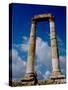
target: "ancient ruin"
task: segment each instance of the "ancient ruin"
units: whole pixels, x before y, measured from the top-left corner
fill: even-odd
[[[54,21],[55,17],[50,13],[46,14],[43,14],[34,16],[32,19],[32,23],[30,36],[29,47],[28,53],[27,64],[26,73],[24,77],[21,81],[22,85],[34,85],[39,84],[39,80],[37,80],[37,76],[34,70],[35,56],[36,41],[36,24],[39,22],[48,20],[49,21],[50,29],[50,35],[51,47],[52,61],[52,74],[49,78],[49,80],[48,78],[49,82],[53,83],[57,83],[55,84],[60,83],[64,83],[65,81],[65,76],[63,75],[62,74],[60,70],[59,59],[58,47],[57,42],[57,37],[55,29],[55,19]]]

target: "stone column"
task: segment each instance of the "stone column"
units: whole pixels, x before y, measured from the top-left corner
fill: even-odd
[[[35,22],[36,21],[32,20],[32,24],[30,36],[29,46],[28,53],[27,64],[26,73],[34,73],[34,66],[35,54],[36,41],[36,33],[35,26],[36,28],[35,23]]]
[[[37,83],[37,76],[34,70],[34,64],[35,58],[35,54],[36,40],[36,29],[35,31],[36,25],[36,21],[32,19],[32,23],[30,36],[29,45],[28,53],[27,62],[26,72],[24,78],[21,80],[23,85],[36,85]]]
[[[58,50],[57,41],[55,29],[54,17],[52,15],[52,18],[51,16],[49,20],[50,24],[50,36],[51,42],[51,46],[52,60],[52,72],[54,76],[55,74],[55,76],[59,74],[60,74],[59,60],[59,55]]]

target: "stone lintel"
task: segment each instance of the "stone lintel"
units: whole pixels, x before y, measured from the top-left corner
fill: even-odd
[[[50,20],[54,18],[54,16],[50,13],[46,14],[42,14],[36,15],[32,18],[32,21],[36,21],[37,22],[41,21]]]

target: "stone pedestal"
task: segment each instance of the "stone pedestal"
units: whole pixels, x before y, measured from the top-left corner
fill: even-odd
[[[27,86],[32,85],[36,85],[37,83],[37,77],[36,73],[26,73],[25,76],[21,81],[22,85],[29,85]]]
[[[54,84],[62,84],[66,83],[65,76],[63,75],[53,75],[49,77],[51,78],[49,79],[53,80]]]

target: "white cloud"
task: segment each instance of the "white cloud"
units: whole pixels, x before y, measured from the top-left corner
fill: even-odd
[[[20,47],[21,51],[27,52],[28,50],[28,43],[24,44],[20,44],[22,45]]]
[[[23,36],[22,39],[26,41],[27,40],[29,39],[25,36]]]
[[[37,71],[38,77],[40,76],[46,79],[48,78],[51,73],[50,70],[51,72],[51,66],[52,68],[51,63],[52,63],[51,60],[52,62],[51,55],[51,49],[47,42],[46,42],[39,37],[37,37],[36,42],[36,61],[35,59],[36,64],[35,69]],[[17,51],[15,50],[13,50],[13,55],[12,53],[13,59],[13,64],[14,66],[13,67],[14,71],[13,69],[14,74],[12,75],[17,75],[15,73],[21,72],[18,74],[21,74],[21,77],[25,71],[25,67],[26,67],[25,61],[21,60],[21,57],[19,56]],[[23,42],[22,44],[18,45],[17,45],[19,49],[23,52],[28,52],[29,42],[29,37],[28,39],[25,35],[24,37],[22,37],[24,41]],[[60,64],[62,69],[65,70],[65,67],[63,66],[66,66],[66,60],[65,56],[59,56]],[[40,69],[43,65],[44,69],[45,67],[44,73],[45,73],[43,77],[42,70]]]
[[[17,79],[21,77],[23,77],[24,74],[26,70],[26,62],[23,60],[21,58],[18,54],[17,50],[16,49],[12,49],[12,73],[13,79]]]
[[[39,62],[43,63],[44,64],[48,62],[49,62],[49,61],[51,58],[51,51],[50,47],[47,42],[43,41],[39,36],[36,41],[36,54],[38,58]]]
[[[66,61],[66,57],[64,56],[59,56],[59,59],[61,63],[65,63]]]
[[[61,71],[65,76],[66,72],[66,57],[64,56],[59,56],[60,64]]]
[[[63,54],[65,55],[66,53],[65,46],[64,48],[65,44],[64,43],[59,36],[57,37],[58,45],[59,53],[60,55]]]
[[[51,49],[47,42],[43,41],[40,37],[37,37],[36,44],[36,53],[37,59],[36,57],[37,69],[36,67],[37,71],[36,69],[37,73],[39,70],[42,74],[39,74],[42,75],[43,78],[43,74],[44,72],[45,73],[48,68],[51,72],[51,70],[52,66],[50,65],[52,64],[51,59]],[[42,68],[43,66],[44,68],[43,72],[42,71],[40,68]],[[40,75],[38,75],[38,76],[39,76]]]
[[[38,62],[40,62],[44,64],[44,63],[48,62],[49,64],[49,60],[51,59],[51,51],[50,47],[47,42],[43,41],[40,37],[37,37],[36,42],[36,54]],[[26,36],[22,37],[25,38],[24,41],[25,40],[22,44],[16,45],[17,49],[18,48],[23,52],[28,52],[29,44],[29,39],[26,41],[25,39],[27,39],[27,37]]]
[[[51,72],[47,70],[44,75],[43,74],[44,79],[48,79],[48,78],[51,74]]]
[[[25,36],[22,37],[23,41],[22,39],[22,44],[19,44],[15,46],[21,51],[24,52],[28,52],[29,43],[29,39]]]

